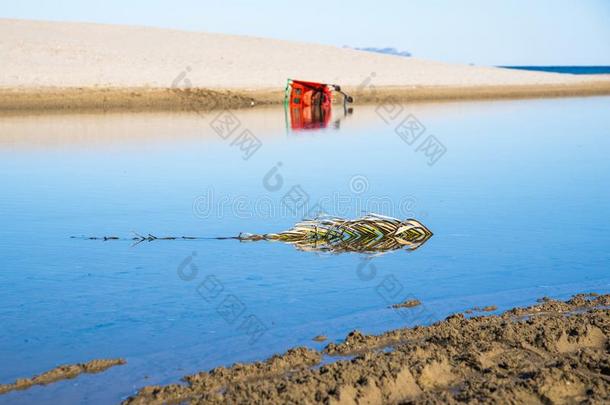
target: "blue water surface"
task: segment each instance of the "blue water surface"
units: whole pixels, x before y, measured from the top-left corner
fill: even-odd
[[[274,108],[234,111],[241,126],[229,134],[212,128],[217,114],[129,114],[4,117],[0,122],[0,174],[2,181],[0,244],[0,324],[0,384],[43,372],[60,364],[84,362],[96,358],[124,357],[128,363],[101,373],[0,396],[2,403],[29,403],[42,401],[103,403],[118,402],[145,385],[178,382],[183,375],[238,361],[260,360],[294,346],[324,347],[311,339],[320,333],[337,342],[355,328],[367,333],[432,322],[474,306],[497,305],[498,311],[533,303],[541,296],[566,298],[575,293],[610,291],[610,118],[608,97],[405,105],[400,108],[361,106],[327,131],[286,133],[283,110]],[[352,254],[335,255],[304,252],[282,243],[209,240],[141,242],[88,240],[71,236],[105,236],[133,237],[133,232],[158,235],[234,236],[242,232],[272,232],[288,229],[304,215],[296,205],[287,210],[288,201],[306,201],[310,211],[353,217],[372,210],[387,215],[417,218],[435,233],[418,251],[399,251],[375,257]],[[263,145],[248,159],[238,139],[246,128]],[[410,297],[423,301],[421,307],[396,311],[387,306]],[[394,131],[404,119],[419,121],[416,132]]]
[[[610,66],[500,66],[502,67],[511,69],[526,70],[546,72],[569,74],[581,75],[602,74],[610,74]]]

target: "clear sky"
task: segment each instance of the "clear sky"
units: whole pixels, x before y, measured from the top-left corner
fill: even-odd
[[[498,65],[610,65],[610,0],[459,0],[349,1],[311,0],[302,2],[286,0],[253,1],[237,0],[218,1],[194,0],[131,0],[58,0],[54,1],[34,0],[1,0],[0,17],[48,20],[81,21],[156,26],[201,31],[241,34],[337,45],[386,47],[390,46],[409,51],[415,56],[452,62]]]

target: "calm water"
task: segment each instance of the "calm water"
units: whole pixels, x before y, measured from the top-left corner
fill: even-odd
[[[286,135],[283,109],[237,111],[242,126],[225,141],[209,127],[215,115],[119,115],[3,117],[0,123],[0,173],[2,180],[0,251],[2,278],[0,285],[0,384],[63,364],[108,357],[125,357],[129,364],[98,374],[2,396],[0,402],[23,403],[46,400],[105,403],[119,401],[144,385],[175,382],[188,373],[238,361],[261,359],[296,345],[323,346],[310,340],[320,333],[338,341],[355,328],[372,333],[406,325],[428,323],[476,305],[497,305],[500,310],[531,303],[543,295],[563,298],[581,291],[610,292],[610,158],[610,98],[595,97],[547,100],[455,103],[403,106],[424,125],[427,131],[410,146],[394,132],[397,120],[386,124],[371,107],[357,107],[353,115],[339,122],[340,129]],[[326,212],[353,217],[368,209],[390,215],[416,217],[435,233],[419,250],[395,252],[368,260],[356,254],[328,255],[299,251],[289,245],[268,242],[240,243],[234,240],[159,241],[134,245],[129,241],[95,241],[69,238],[80,235],[133,237],[132,231],[160,235],[232,236],[244,232],[269,232],[287,229],[303,215],[283,208],[285,203],[307,199]],[[263,143],[248,161],[234,141],[245,127]],[[428,136],[433,134],[447,151],[433,164],[421,148]],[[395,312],[387,304],[415,296],[425,304],[418,309]],[[266,328],[262,335],[243,328],[243,320],[255,320]],[[232,312],[218,311],[233,302]]]
[[[610,66],[501,66],[505,68],[525,70],[548,72],[570,74],[582,75],[597,74],[610,74]]]

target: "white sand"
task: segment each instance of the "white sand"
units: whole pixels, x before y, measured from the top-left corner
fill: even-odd
[[[413,58],[384,55],[327,46],[241,36],[190,32],[153,28],[80,23],[46,22],[0,19],[0,88],[74,87],[171,87],[174,80],[187,66],[191,69],[187,77],[195,87],[235,89],[258,89],[281,88],[288,77],[315,81],[336,83],[347,86],[357,86],[374,72],[373,84],[379,86],[456,86],[565,84],[598,81],[610,81],[608,76],[574,76],[442,63]]]

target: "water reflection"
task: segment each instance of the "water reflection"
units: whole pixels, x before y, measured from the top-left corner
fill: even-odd
[[[286,125],[289,125],[291,130],[295,131],[310,130],[318,130],[328,128],[340,129],[341,125],[341,122],[353,113],[353,108],[345,106],[341,107],[341,112],[336,114],[338,115],[333,121],[333,109],[330,107],[326,107],[319,105],[321,106],[309,106],[301,108],[295,107],[286,108]],[[290,110],[288,115],[288,109]]]

